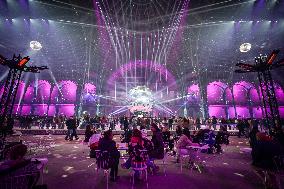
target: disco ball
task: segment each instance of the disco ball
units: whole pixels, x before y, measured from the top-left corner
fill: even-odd
[[[38,51],[42,49],[42,46],[40,42],[36,41],[31,41],[30,44],[30,48],[33,50]]]
[[[151,111],[154,102],[153,97],[153,95],[150,89],[145,86],[138,86],[134,88],[132,88],[129,92],[128,97],[128,101],[130,105],[129,108],[131,112],[140,111],[147,112]]]
[[[250,43],[243,43],[240,47],[240,52],[244,52],[243,53],[250,51],[252,46]]]

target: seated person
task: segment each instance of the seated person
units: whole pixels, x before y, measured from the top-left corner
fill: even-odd
[[[141,129],[142,137],[143,142],[144,140],[144,145],[145,149],[149,152],[153,150],[153,146],[152,142],[148,139],[147,140],[148,133],[147,135],[147,131],[148,130],[144,129],[142,131]]]
[[[171,135],[169,130],[168,127],[163,127],[162,134],[163,132],[163,140],[165,144],[165,141],[168,145],[168,148],[166,149],[167,153],[169,150],[172,151],[174,146],[174,141],[175,140],[171,139]]]
[[[118,169],[120,154],[116,146],[116,142],[113,139],[113,135],[111,130],[107,130],[109,131],[104,132],[104,137],[99,140],[99,142],[98,149],[103,152],[103,151],[107,151],[109,154],[109,161],[108,159],[109,168],[111,168],[110,175],[110,180],[112,181],[116,181],[118,178]]]
[[[204,138],[205,134],[210,132],[210,130],[208,129],[201,129],[194,135],[196,136],[194,136],[192,141],[196,143],[200,143],[204,142]]]
[[[37,168],[37,164],[41,162],[31,162],[30,158],[29,160],[24,158],[27,152],[27,146],[23,144],[17,144],[9,149],[8,156],[7,160],[2,163],[0,167],[0,177],[5,176],[10,176],[14,175],[15,176],[24,175],[28,175],[29,179],[26,184],[28,185],[28,188],[32,188],[37,182],[39,178],[40,174],[39,170]],[[34,173],[32,178],[29,175],[30,173]]]
[[[11,168],[15,167],[19,164],[20,164],[27,160],[24,157],[27,152],[27,146],[22,144],[17,144],[9,149],[8,154],[8,159],[1,164],[0,170],[8,169]]]
[[[129,158],[123,165],[122,163],[122,167],[128,169],[132,166],[133,167],[141,166],[145,166],[147,158],[147,153],[140,152],[142,151],[140,150],[145,150],[144,144],[145,144],[143,139],[142,137],[142,133],[138,129],[134,129],[133,132],[130,143],[129,144],[129,151],[128,149],[129,154]]]
[[[215,141],[214,147],[216,148],[217,152],[217,153],[221,153],[222,152],[221,145],[221,144],[225,144],[228,145],[229,143],[229,139],[228,141],[229,135],[229,133],[227,131],[225,126],[223,125],[222,125],[216,136]]]
[[[178,157],[177,155],[177,160],[179,163],[179,159],[180,155],[189,155],[190,153],[190,151],[185,147],[190,146],[199,146],[199,144],[197,143],[193,143],[190,136],[190,131],[188,129],[184,129],[183,132],[183,133],[177,142],[176,149],[177,149]]]
[[[258,125],[257,125],[253,127],[249,134],[249,137],[250,147],[254,148],[253,147],[257,144],[257,140],[256,136],[259,131],[258,129]]]
[[[181,125],[177,125],[176,128],[176,136],[179,137],[182,135],[182,129]]]
[[[93,134],[90,138],[89,141],[89,146],[91,150],[90,153],[90,157],[92,158],[96,158],[96,154],[95,150],[98,150],[99,143],[99,139],[100,140],[102,136],[101,135],[101,131],[99,129],[97,130],[96,131],[94,127]]]
[[[156,159],[163,159],[164,157],[164,145],[161,131],[155,123],[152,123],[151,126],[151,130],[153,133],[151,141],[153,144],[153,151],[152,149],[149,153],[149,160],[148,165],[151,169],[152,167],[153,172],[157,172],[159,169],[159,167],[155,165],[153,161]]]
[[[273,168],[274,164],[273,159],[274,157],[282,154],[283,155],[284,154],[284,150],[282,145],[276,140],[270,136],[265,133],[258,132],[256,135],[256,141],[255,145],[252,146],[252,153],[253,165],[255,165],[264,168]]]

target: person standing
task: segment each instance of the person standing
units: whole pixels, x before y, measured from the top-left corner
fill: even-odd
[[[89,125],[86,125],[85,130],[85,138],[84,142],[88,143],[90,138],[93,134],[94,133],[91,127],[91,124],[87,124]]]
[[[237,124],[236,126],[239,132],[238,133],[238,138],[242,138],[240,137],[245,135],[244,131],[245,133],[244,126],[244,121],[240,119],[238,119]]]
[[[124,129],[123,130],[125,131],[129,129],[129,123],[127,118],[125,115],[123,123]]]
[[[72,132],[70,140],[74,140],[73,139],[74,136],[77,141],[79,138],[77,135],[77,131],[76,133],[78,125],[79,121],[80,120],[77,120],[75,116],[74,116],[71,123]]]
[[[201,122],[199,117],[197,117],[195,121],[196,129],[196,130],[200,130],[201,128]]]
[[[59,118],[59,122],[58,129],[64,129],[64,124],[65,120],[63,119],[65,119],[63,115],[60,115]]]
[[[217,120],[218,119],[214,116],[213,115],[212,120],[213,129],[216,130]]]
[[[52,127],[50,128],[54,129],[59,128],[59,117],[58,116],[54,116],[53,119]]]
[[[66,120],[67,132],[66,137],[65,135],[65,140],[69,140],[67,139],[71,140],[72,133],[73,129],[72,128],[73,120],[73,116],[70,117],[70,118]]]
[[[169,118],[168,122],[169,128],[169,130],[172,130],[172,128],[175,117],[174,116],[170,118]]]

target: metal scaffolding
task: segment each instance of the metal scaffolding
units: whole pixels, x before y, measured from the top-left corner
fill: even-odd
[[[255,58],[255,64],[253,65],[249,64],[241,63],[235,65],[242,69],[238,69],[234,71],[237,73],[242,73],[257,72],[258,76],[259,83],[262,96],[262,101],[267,125],[269,130],[275,129],[276,130],[281,130],[281,124],[280,119],[279,108],[275,92],[274,84],[271,73],[271,70],[280,67],[284,66],[284,59],[280,60],[281,61],[274,62],[276,58],[280,51],[278,50],[274,50],[271,54],[270,56],[263,55],[259,55],[261,56]]]
[[[9,67],[9,72],[7,77],[6,80],[3,93],[0,102],[0,135],[5,137],[5,136],[9,130],[7,127],[9,121],[12,117],[13,109],[21,77],[23,72],[27,72],[38,73],[42,70],[49,69],[45,66],[39,66],[41,67],[33,66],[26,66],[30,59],[31,58],[27,57],[22,58],[20,55],[16,57],[15,54],[11,60],[7,60],[7,59],[0,55],[0,63],[1,65]]]

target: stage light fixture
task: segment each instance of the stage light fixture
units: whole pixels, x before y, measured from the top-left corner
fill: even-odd
[[[23,58],[22,58],[18,64],[21,68],[22,67],[29,62],[30,58],[28,56]]]
[[[31,41],[30,44],[30,48],[33,50],[38,51],[42,49],[42,46],[40,42],[36,41]]]
[[[240,48],[240,52],[245,53],[250,51],[252,46],[250,43],[244,43],[240,46],[239,50]]]

